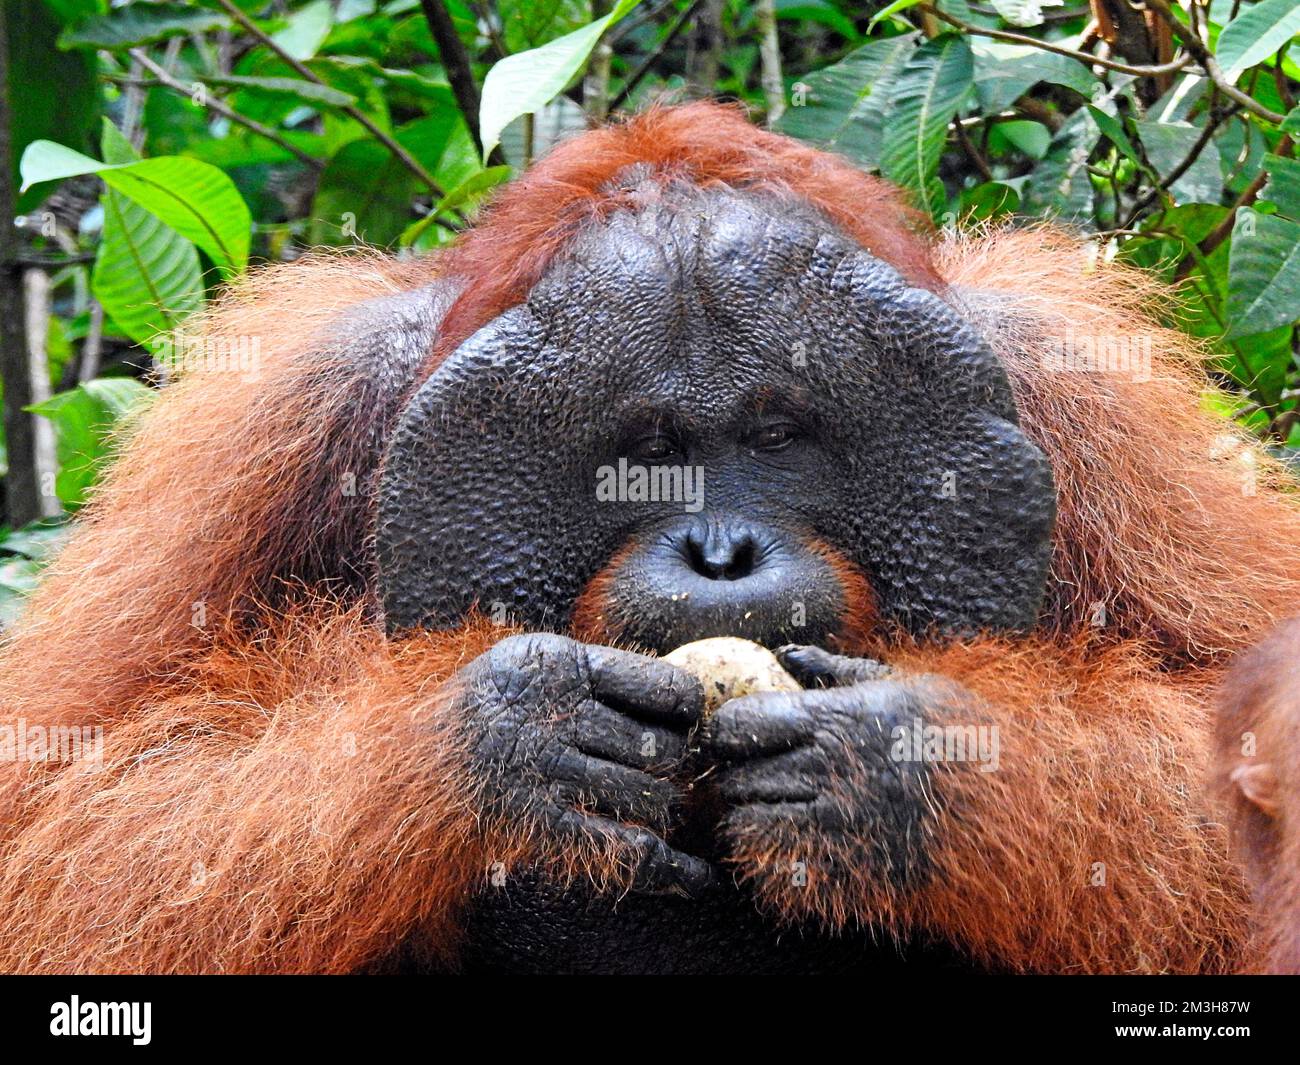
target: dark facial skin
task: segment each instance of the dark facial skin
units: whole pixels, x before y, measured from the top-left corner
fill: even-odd
[[[703,636],[738,635],[779,648],[806,692],[741,698],[722,707],[691,753],[682,740],[701,712],[694,680],[653,658],[539,634],[506,641],[462,672],[457,689],[489,800],[515,812],[541,813],[558,836],[622,834],[641,902],[594,900],[523,874],[481,901],[468,955],[470,967],[558,969],[840,967],[843,944],[778,935],[726,875],[727,840],[772,817],[800,831],[871,837],[860,861],[908,884],[924,877],[925,766],[890,767],[886,750],[892,724],[954,714],[961,693],[883,678],[877,666],[826,654],[845,621],[846,593],[820,544],[829,546],[867,577],[883,619],[922,634],[1023,630],[1034,625],[1046,578],[1055,499],[1046,459],[1018,430],[1007,377],[981,339],[939,298],[915,289],[800,207],[723,191],[674,190],[586,235],[520,305],[470,337],[416,393],[392,438],[381,483],[377,540],[382,600],[390,631],[452,625],[476,604],[533,630],[565,631],[582,590],[603,570],[607,612],[622,645],[660,654]],[[653,501],[597,499],[601,469],[628,464],[702,469],[703,498]],[[709,767],[706,829],[683,823],[689,781]],[[663,740],[646,759],[646,730]]]

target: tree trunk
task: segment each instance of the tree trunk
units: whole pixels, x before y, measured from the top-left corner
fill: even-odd
[[[33,402],[32,382],[25,323],[22,270],[18,260],[20,246],[15,225],[15,187],[13,171],[6,15],[4,3],[0,3],[0,380],[3,384],[3,415],[8,466],[5,482],[6,521],[17,528],[41,517],[42,509],[36,456],[37,444],[36,417],[23,409]]]

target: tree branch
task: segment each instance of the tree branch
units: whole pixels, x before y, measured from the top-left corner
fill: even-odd
[[[453,21],[443,0],[420,0],[425,18],[437,47],[459,108],[480,156],[483,148],[479,123],[480,95],[473,74],[468,54],[455,29]],[[497,147],[487,161],[492,165],[500,165],[505,161]]]
[[[275,131],[257,121],[239,113],[211,94],[210,90],[204,93],[201,105],[206,109],[231,121],[272,142],[290,153],[311,168],[319,170],[324,167],[324,162],[303,151]],[[145,85],[159,85],[185,97],[194,98],[193,86],[184,84],[151,59],[143,49],[136,48],[129,51],[133,59],[155,76],[155,82],[137,82],[133,78],[129,83]],[[128,79],[108,74],[108,80],[123,81]],[[196,79],[201,85],[203,79]]]
[[[423,183],[437,199],[441,199],[447,194],[421,163],[387,133],[377,126],[371,118],[353,104],[340,108],[361,125],[377,140],[392,153],[394,157]],[[268,48],[305,80],[318,85],[327,85],[324,81],[300,61],[286,52],[263,31],[231,0],[217,0],[221,6],[237,24]]]
[[[1280,125],[1285,116],[1265,107],[1243,92],[1227,79],[1213,55],[1194,27],[1197,5],[1191,5],[1189,17],[1193,22],[1192,27],[1186,27],[1173,15],[1166,0],[1146,0],[1147,6],[1161,18],[1182,41],[1186,49],[1202,67],[1216,87],[1226,96],[1248,111],[1274,124]]]
[[[705,0],[693,0],[689,7],[681,13],[655,48],[641,63],[629,77],[621,90],[608,106],[611,113],[623,104],[641,81],[665,53],[671,44],[680,34]]]
[[[1224,109],[1214,107],[1201,134],[1186,157],[1176,166],[1154,187],[1134,205],[1121,225],[1121,229],[1132,226],[1139,216],[1153,204],[1163,191],[1167,190],[1194,165],[1222,123],[1241,111],[1237,104]],[[1217,94],[1218,89],[1211,89]]]
[[[965,22],[927,3],[922,3],[917,8],[969,34],[1025,45],[1068,57],[1089,65],[1095,65],[1119,72],[1142,77],[1152,77],[1181,70],[1190,63],[1190,56],[1184,56],[1165,64],[1139,66],[1114,61],[1071,49],[1024,35],[999,30],[989,29]]]
[[[755,22],[759,37],[759,47],[761,71],[761,83],[766,103],[765,123],[769,129],[779,120],[786,108],[785,96],[782,75],[780,46],[773,0],[757,0],[755,7]]]

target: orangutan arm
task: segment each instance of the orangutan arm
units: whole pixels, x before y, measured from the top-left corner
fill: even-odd
[[[352,615],[304,629],[271,652],[224,648],[183,678],[152,689],[103,736],[103,765],[30,766],[24,789],[7,812],[8,850],[0,888],[7,919],[0,934],[0,970],[36,972],[347,972],[381,963],[393,944],[416,930],[445,957],[454,945],[456,912],[488,861],[506,859],[515,844],[499,826],[475,823],[462,733],[441,683],[460,659],[482,648],[483,634],[469,632],[423,641],[394,655]]]
[[[922,931],[959,943],[977,960],[998,969],[1063,972],[1192,972],[1213,966],[1242,935],[1242,889],[1225,853],[1221,827],[1206,817],[1201,794],[1208,740],[1202,691],[1157,675],[1136,651],[1118,648],[1099,658],[1038,644],[989,643],[899,654],[893,679],[788,696],[766,695],[733,702],[718,712],[714,745],[733,761],[716,782],[734,806],[725,824],[732,860],[764,906],[792,920],[815,916],[831,927],[870,925],[899,932]],[[917,761],[914,725],[962,727],[967,761]],[[750,699],[774,703],[792,699],[774,732],[755,729]]]

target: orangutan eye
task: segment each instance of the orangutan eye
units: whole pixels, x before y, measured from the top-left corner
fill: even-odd
[[[643,462],[654,463],[664,463],[680,456],[681,448],[678,442],[670,436],[662,434],[655,434],[638,440],[629,450],[629,457]]]
[[[746,442],[751,449],[765,451],[778,451],[787,447],[795,441],[800,435],[798,427],[789,423],[779,423],[760,428],[749,436]]]

